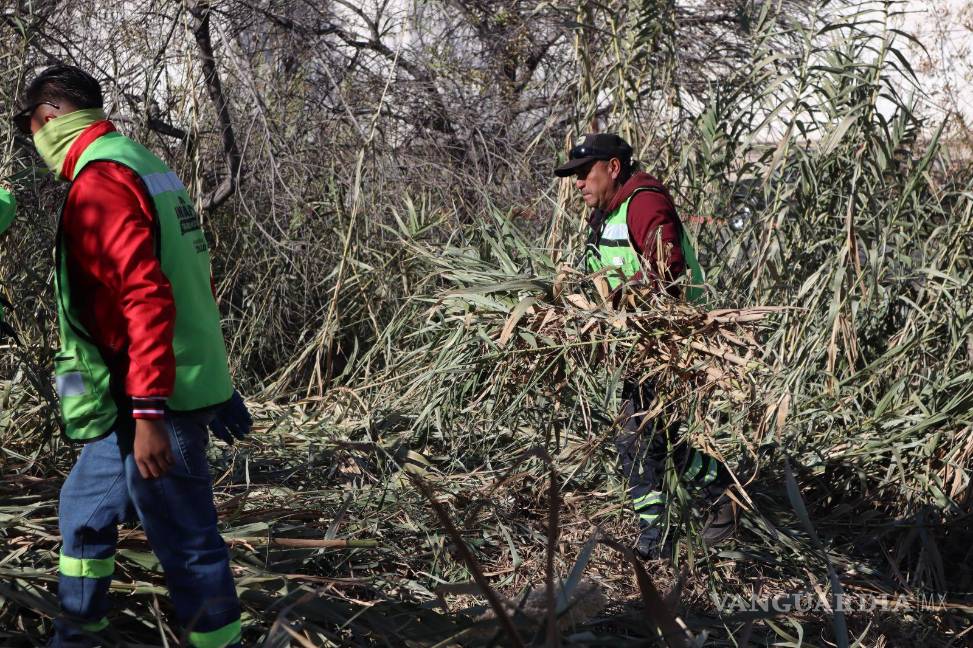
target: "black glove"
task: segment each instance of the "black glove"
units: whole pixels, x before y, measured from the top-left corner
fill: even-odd
[[[236,439],[243,439],[249,434],[253,421],[251,416],[240,394],[235,389],[230,400],[218,410],[215,418],[210,422],[209,427],[214,436],[232,446]]]
[[[0,297],[0,338],[9,337],[19,344],[21,343],[15,332],[3,318],[5,308],[10,309],[11,305],[2,297]]]

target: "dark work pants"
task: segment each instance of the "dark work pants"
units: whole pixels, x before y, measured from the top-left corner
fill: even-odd
[[[614,441],[618,456],[617,468],[627,483],[629,496],[642,524],[652,525],[657,522],[665,504],[663,490],[664,472],[671,451],[674,469],[687,481],[697,486],[719,489],[728,482],[728,471],[718,460],[690,447],[686,442],[680,442],[680,422],[645,421],[637,412],[648,410],[654,396],[651,383],[626,382],[623,386],[622,429]]]

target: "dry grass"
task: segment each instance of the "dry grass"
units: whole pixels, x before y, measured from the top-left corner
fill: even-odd
[[[220,60],[237,112],[253,116],[253,142],[243,151],[244,182],[236,198],[207,219],[234,368],[259,422],[248,443],[211,449],[219,508],[245,608],[245,639],[258,646],[311,645],[660,645],[660,631],[671,645],[961,646],[969,643],[972,582],[970,532],[973,381],[973,206],[970,169],[939,151],[936,125],[924,124],[900,79],[911,78],[896,35],[877,28],[896,4],[836,21],[825,3],[812,3],[799,21],[768,11],[754,14],[719,82],[682,88],[680,49],[665,40],[661,14],[650,4],[610,15],[580,4],[574,14],[603,47],[591,51],[583,38],[568,48],[563,75],[579,77],[569,118],[560,104],[540,104],[538,125],[501,148],[470,146],[465,159],[427,143],[389,154],[398,106],[382,93],[391,77],[353,72],[335,88],[365,114],[329,116],[308,134],[267,122],[264,105],[318,120],[320,104],[254,62],[251,78],[234,56]],[[42,644],[54,610],[57,490],[75,454],[60,441],[48,371],[56,341],[48,291],[50,245],[59,190],[45,175],[19,175],[22,219],[0,244],[0,273],[24,346],[3,343],[0,369],[0,644],[21,646]],[[709,275],[705,309],[638,295],[614,309],[589,281],[562,268],[577,259],[583,233],[569,185],[549,181],[550,153],[597,115],[633,139],[649,166],[673,187],[683,216],[713,216],[711,224],[690,227]],[[657,382],[659,417],[683,420],[689,438],[733,467],[741,516],[737,538],[716,550],[702,547],[690,492],[670,478],[670,525],[680,544],[675,565],[633,562],[627,550],[637,530],[615,471],[612,445],[622,380],[635,377]],[[176,645],[180,630],[168,624],[163,580],[137,528],[125,529],[112,620],[122,642]],[[192,124],[200,149],[157,147],[188,178],[218,154],[204,120]],[[908,609],[797,609],[782,600],[800,593],[816,598],[884,596]],[[49,37],[0,53],[11,72],[0,83],[10,98]],[[33,166],[24,149],[11,144],[2,155],[16,170]],[[778,609],[741,611],[775,596]]]

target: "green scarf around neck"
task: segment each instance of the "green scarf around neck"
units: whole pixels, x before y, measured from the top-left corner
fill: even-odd
[[[80,134],[92,124],[107,119],[102,108],[90,108],[76,111],[59,116],[46,123],[43,127],[34,134],[33,138],[36,149],[56,177],[61,177],[62,166],[71,146]]]

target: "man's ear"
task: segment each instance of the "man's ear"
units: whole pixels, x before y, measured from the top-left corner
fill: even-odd
[[[619,158],[613,158],[608,161],[609,168],[609,172],[613,180],[618,180],[619,175],[621,170],[621,164]]]

